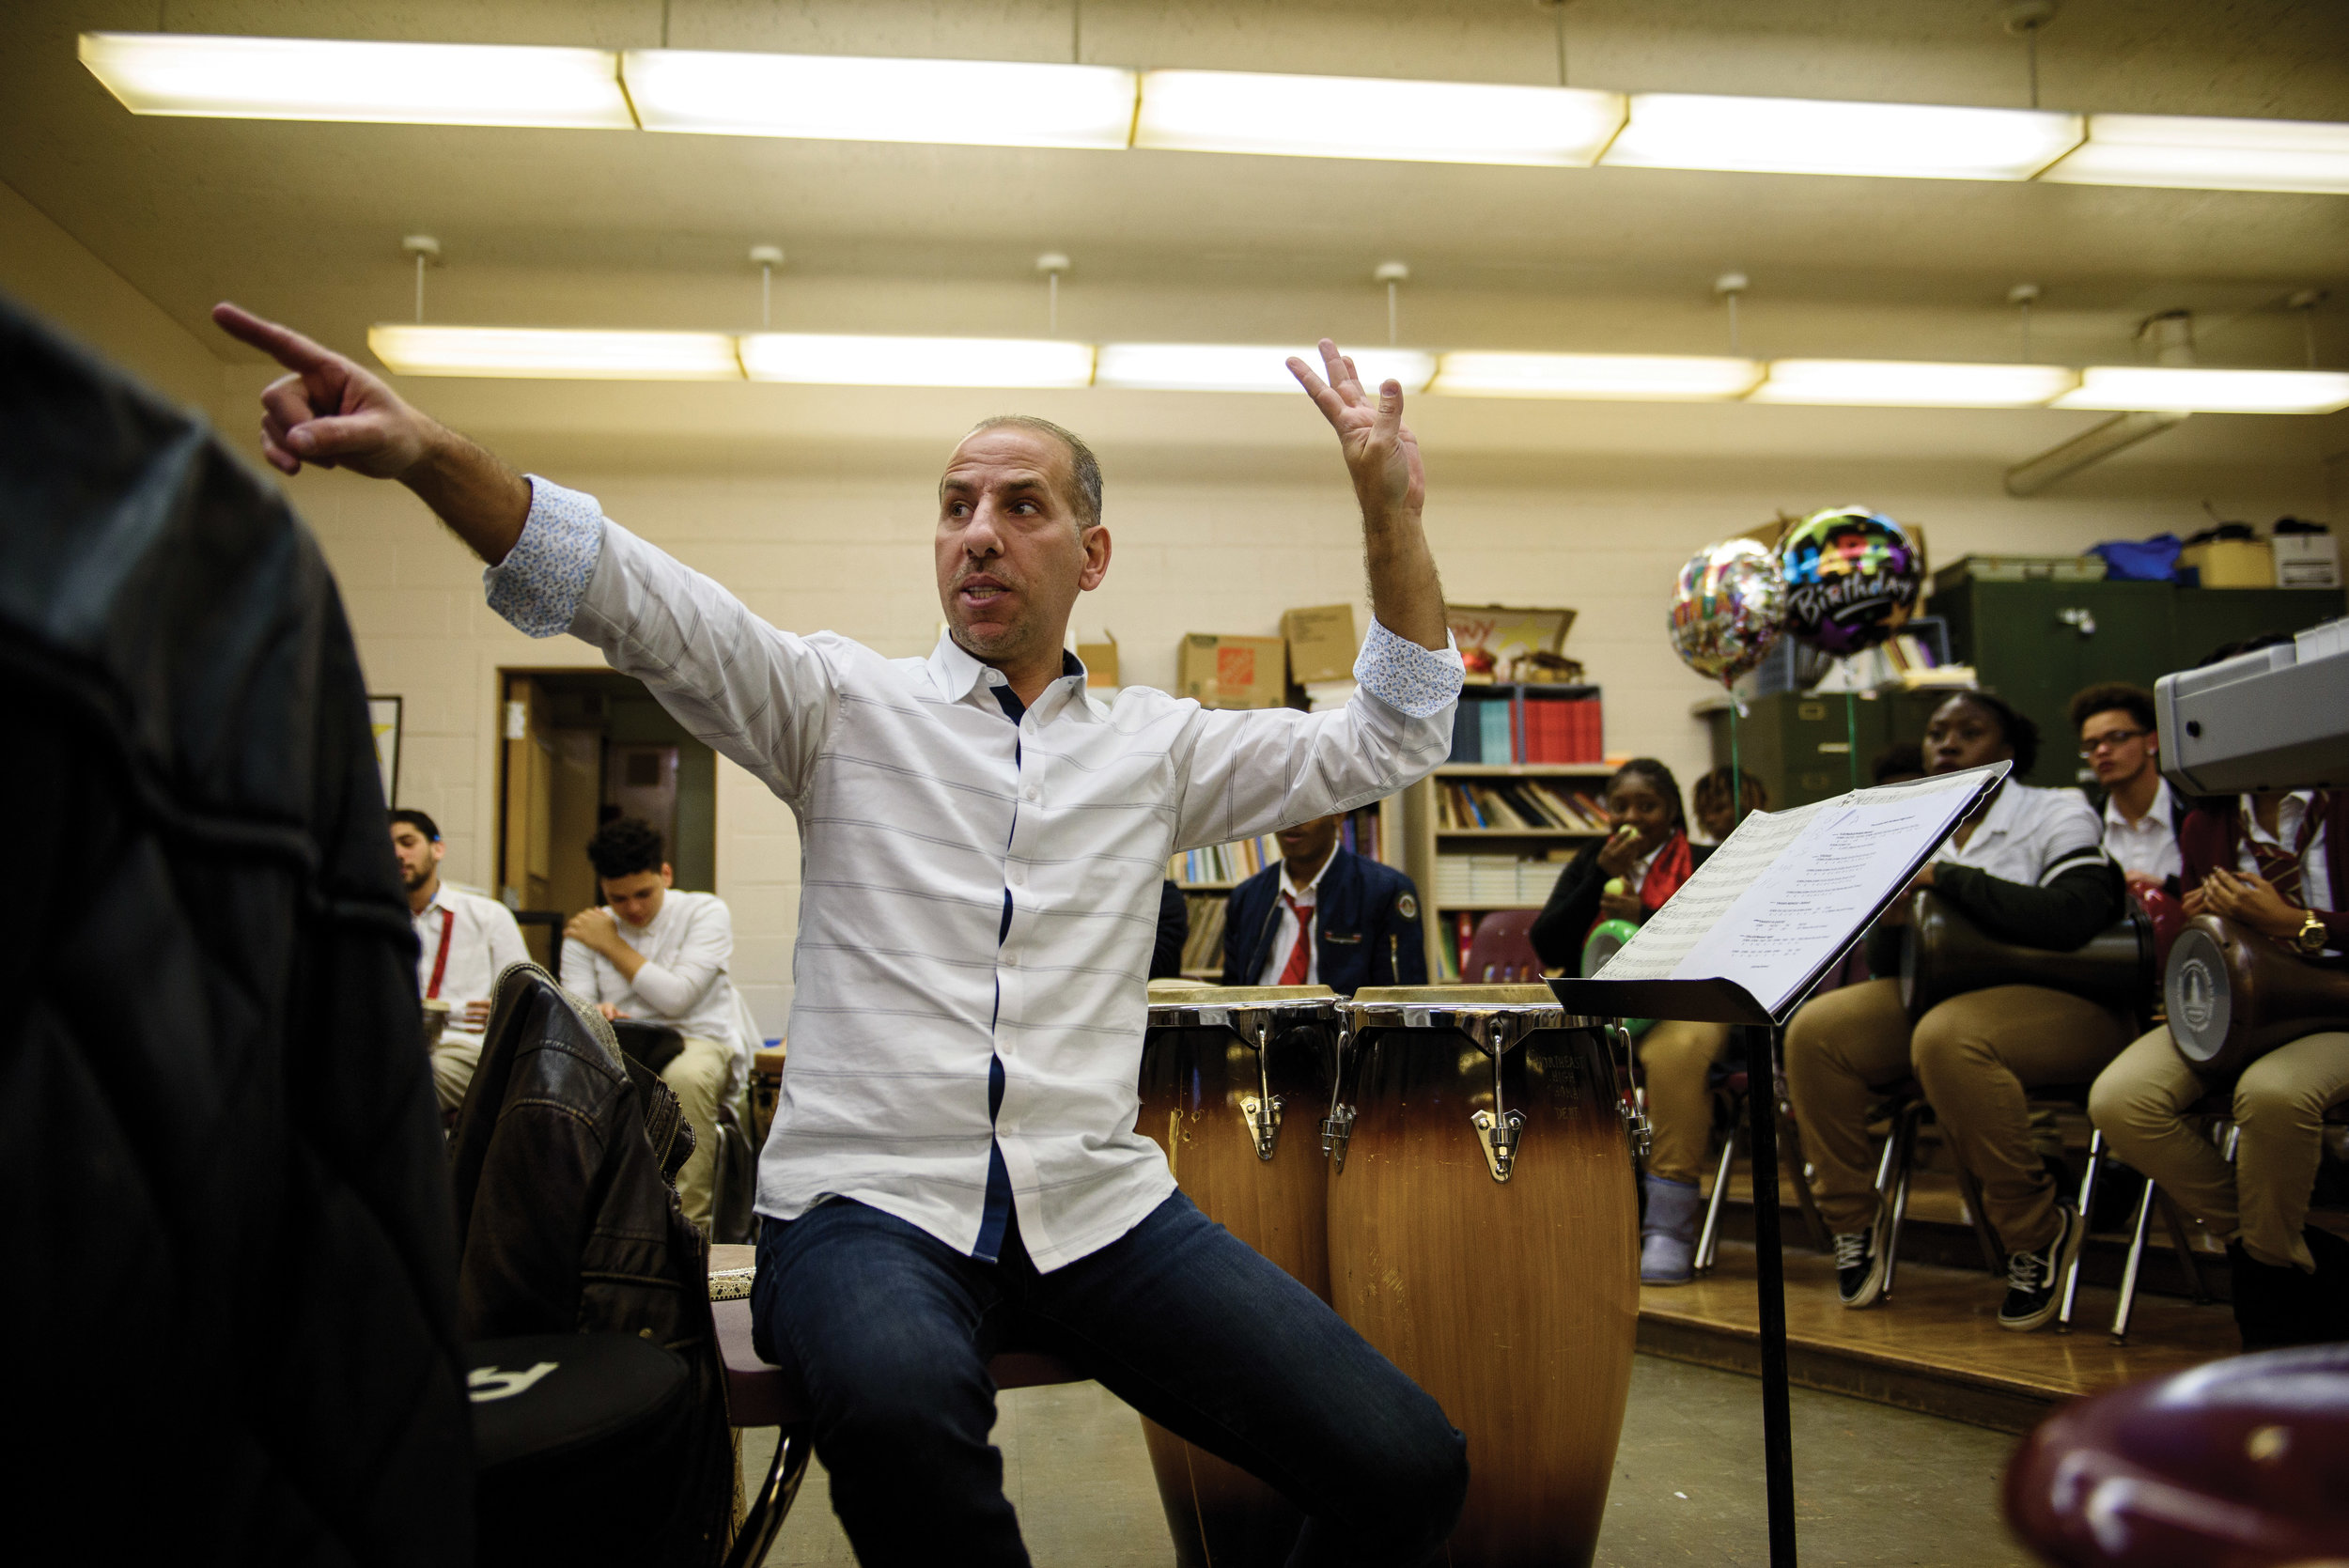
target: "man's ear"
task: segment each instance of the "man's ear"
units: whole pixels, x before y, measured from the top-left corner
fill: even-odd
[[[1081,591],[1090,591],[1097,587],[1106,576],[1112,554],[1112,540],[1105,525],[1097,524],[1083,532],[1081,543],[1086,562],[1081,570],[1079,581]]]
[[[663,862],[661,869],[661,882],[664,887],[674,887],[674,877],[672,866],[667,862]]]
[[[445,842],[436,839],[429,842],[431,860],[435,867],[441,865],[446,851]]]

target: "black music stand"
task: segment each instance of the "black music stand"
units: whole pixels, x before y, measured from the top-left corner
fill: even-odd
[[[1901,874],[1879,890],[1871,908],[1826,957],[1817,957],[1775,1014],[1741,985],[1724,978],[1635,980],[1561,978],[1548,982],[1558,1000],[1570,1013],[1608,1018],[1648,1018],[1722,1023],[1749,1028],[1748,1101],[1758,1269],[1758,1322],[1762,1366],[1769,1553],[1772,1568],[1796,1568],[1797,1554],[1776,1129],[1776,1049],[1781,1031],[1819,982],[1843,960],[1964,820],[1990,799],[2011,769],[2004,762],[1982,770],[1969,809],[1952,819],[1942,836],[1910,857]],[[1881,797],[1906,786],[1893,785],[1854,792],[1852,797]]]

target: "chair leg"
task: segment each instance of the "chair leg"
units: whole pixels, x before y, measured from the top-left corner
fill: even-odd
[[[2215,1298],[2205,1284],[2203,1273],[2190,1245],[2190,1237],[2178,1205],[2166,1192],[2159,1196],[2159,1206],[2165,1224],[2188,1282],[2192,1300],[2198,1304],[2207,1304]]]
[[[1891,1298],[1896,1274],[1899,1243],[1905,1219],[1922,1105],[1912,1105],[1896,1117],[1887,1153],[1893,1176],[1890,1218],[1884,1242],[1886,1265],[1881,1299]]]
[[[2133,1218],[2131,1238],[2125,1260],[2118,1301],[2110,1335],[2111,1343],[2117,1345],[2125,1343],[2143,1257],[2155,1192],[2155,1184],[2148,1178]]]
[[[2078,1285],[2086,1255],[2085,1234],[2092,1212],[2104,1154],[2104,1137],[2100,1130],[2092,1129],[2092,1138],[2078,1196],[2078,1217],[2084,1232],[2082,1244],[2066,1274],[2057,1323],[2058,1333],[2069,1332],[2072,1324]]]
[[[1813,1191],[1808,1179],[1800,1130],[1782,1099],[1779,1110],[1779,1133],[1781,1174],[1790,1176],[1795,1186],[1798,1209],[1813,1249],[1822,1253],[1831,1251],[1831,1235],[1817,1207]]]
[[[802,1425],[781,1428],[769,1471],[738,1530],[724,1560],[724,1568],[759,1568],[794,1503],[812,1456],[812,1434]]]
[[[1713,1189],[1708,1203],[1693,1264],[1694,1271],[1700,1274],[1709,1273],[1715,1265],[1720,1220],[1726,1203],[1726,1196],[1737,1142],[1737,1129],[1734,1123],[1725,1134]]]

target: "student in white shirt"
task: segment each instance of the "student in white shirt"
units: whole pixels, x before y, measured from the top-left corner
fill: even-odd
[[[433,819],[420,810],[399,809],[389,813],[391,840],[400,866],[419,945],[418,995],[449,1002],[447,1021],[430,1054],[437,1096],[444,1111],[453,1111],[461,1104],[476,1069],[496,980],[506,968],[530,958],[514,915],[496,900],[446,886],[438,874],[446,849]]]
[[[605,1017],[638,1019],[677,1029],[683,1037],[683,1049],[660,1070],[694,1133],[695,1146],[676,1178],[685,1216],[707,1234],[710,1227],[718,1108],[748,1073],[749,1044],[739,1037],[735,991],[728,975],[733,945],[730,911],[714,894],[675,891],[661,832],[640,819],[621,818],[601,827],[586,846],[605,904],[574,915],[566,925],[559,977],[566,989],[599,1005]]]
[[[2073,697],[2068,711],[2079,742],[2079,753],[2105,792],[2103,846],[2123,872],[2129,887],[2175,890],[2183,866],[2177,831],[2183,812],[2159,771],[2155,715],[2152,694],[2140,687],[2116,682],[2089,687]]]
[[[2064,1200],[2032,1141],[2027,1091],[2035,1085],[2091,1082],[2129,1040],[2131,1020],[2100,1004],[2043,985],[1994,985],[1946,1000],[1911,1023],[1895,979],[1876,979],[1817,995],[1798,1009],[1786,1031],[1786,1076],[1819,1210],[1833,1233],[1841,1299],[1850,1309],[1873,1305],[1883,1290],[1885,1205],[1875,1189],[1875,1157],[1866,1126],[1883,1092],[1914,1076],[1933,1108],[1947,1146],[1982,1186],[1985,1215],[2008,1251],[2008,1289],[1997,1321],[2007,1329],[2032,1330],[2054,1317],[2061,1278],[2084,1236],[2081,1219]],[[2101,848],[2102,824],[2077,791],[2027,786],[2008,779],[1917,877],[1999,940],[2061,952],[2075,950],[2120,917],[2125,893],[2119,874]],[[2039,741],[2031,721],[1991,693],[1968,691],[1950,697],[1932,715],[1922,744],[1933,775],[2013,760],[2016,773],[2030,770]]]
[[[1202,1215],[1176,1188],[1163,1154],[1135,1129],[1148,965],[1168,856],[1358,807],[1408,787],[1443,761],[1463,674],[1422,521],[1424,478],[1396,381],[1368,392],[1332,343],[1319,346],[1328,381],[1297,358],[1289,365],[1337,435],[1361,514],[1374,616],[1344,708],[1219,711],[1137,686],[1098,703],[1063,642],[1079,594],[1101,583],[1112,560],[1097,459],[1076,435],[1030,415],[988,419],[960,440],[941,480],[933,560],[947,629],[927,658],[890,660],[834,633],[791,634],[758,619],[733,595],[605,518],[594,499],[522,474],[408,405],[366,369],[284,328],[224,304],[214,319],[293,371],[264,391],[263,455],[287,474],[319,458],[407,484],[487,562],[490,605],[526,633],[579,635],[791,806],[802,829],[803,877],[788,1066],[761,1166],[755,1344],[801,1373],[835,1510],[863,1564],[1028,1562],[988,1434],[996,1413],[986,1364],[1009,1322],[1029,1322],[1146,1417],[1268,1481],[1305,1514],[1293,1564],[1422,1563],[1450,1533],[1467,1491],[1466,1442],[1439,1406],[1304,1287]]]

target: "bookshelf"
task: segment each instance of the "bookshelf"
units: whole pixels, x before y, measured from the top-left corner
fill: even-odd
[[[1223,921],[1230,891],[1262,867],[1279,861],[1279,848],[1270,834],[1260,838],[1173,856],[1167,872],[1185,895],[1190,923],[1182,972],[1185,978],[1214,981],[1221,979]],[[1341,830],[1340,845],[1392,865],[1400,865],[1405,834],[1402,797],[1396,797],[1350,812]]]
[[[1586,842],[1605,836],[1595,803],[1612,767],[1603,762],[1447,764],[1402,795],[1404,868],[1421,891],[1429,975],[1437,983],[1458,979],[1462,917],[1472,930],[1475,919],[1493,909],[1540,908],[1565,865]],[[1529,788],[1540,791],[1533,802],[1542,813],[1563,813],[1574,825],[1533,825],[1532,813],[1514,805],[1516,821],[1470,825],[1463,808],[1463,793],[1492,816],[1487,801],[1494,795],[1523,801]]]

